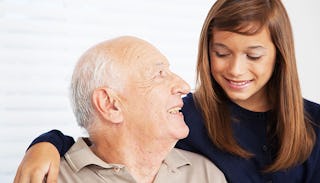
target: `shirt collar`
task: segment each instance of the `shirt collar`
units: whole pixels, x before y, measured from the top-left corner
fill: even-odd
[[[73,171],[77,172],[83,168],[89,165],[97,165],[104,168],[108,169],[117,167],[118,168],[122,168],[125,166],[118,164],[110,164],[105,162],[95,155],[87,144],[86,142],[89,138],[78,138],[77,142],[74,144],[64,156],[66,160],[72,169]]]
[[[86,141],[88,141],[88,138],[78,138],[77,142],[74,144],[64,156],[66,160],[72,169],[73,171],[77,172],[83,168],[89,165],[96,165],[107,169],[116,168],[123,168],[124,166],[125,165],[115,164],[110,164],[105,162],[95,155],[91,150]],[[183,166],[187,166],[192,164],[191,163],[180,151],[182,150],[174,149],[176,148],[172,149],[164,160],[164,164],[166,164],[169,169],[174,171]]]
[[[190,161],[180,152],[183,151],[175,148],[171,150],[165,159],[164,162],[168,167],[171,170],[176,170],[181,167],[184,166],[192,165]]]

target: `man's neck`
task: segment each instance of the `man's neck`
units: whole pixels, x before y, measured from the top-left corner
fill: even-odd
[[[174,146],[175,142],[169,143],[156,142],[148,141],[148,143],[144,143],[140,141],[136,141],[131,139],[129,140],[131,141],[118,139],[116,140],[113,138],[111,142],[105,139],[103,141],[94,143],[91,147],[92,151],[100,158],[106,162],[109,163],[123,164],[128,168],[132,176],[140,183],[151,183],[155,178],[158,172],[163,161],[167,155]]]

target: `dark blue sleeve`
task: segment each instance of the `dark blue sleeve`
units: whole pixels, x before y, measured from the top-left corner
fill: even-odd
[[[61,131],[57,130],[52,130],[50,131],[45,133],[39,136],[35,139],[33,141],[28,148],[28,149],[32,146],[37,143],[44,142],[48,142],[52,144],[56,147],[59,152],[60,156],[63,156],[71,147],[75,142],[73,138],[70,136],[64,135]]]
[[[317,139],[316,144],[314,148],[314,152],[311,155],[309,159],[309,163],[312,168],[310,168],[312,173],[310,174],[313,174],[311,179],[310,183],[319,183],[320,179],[320,140],[319,127],[318,125],[316,130],[317,134]]]
[[[314,129],[316,134],[316,140],[315,145],[311,154],[306,163],[308,165],[307,167],[307,171],[308,175],[312,175],[310,176],[312,177],[305,182],[312,183],[319,183],[320,181],[320,105],[316,103],[306,100],[304,100],[304,105],[310,119],[312,120]]]
[[[311,183],[318,183],[320,179],[320,170],[318,169],[317,169],[314,175],[313,175]]]

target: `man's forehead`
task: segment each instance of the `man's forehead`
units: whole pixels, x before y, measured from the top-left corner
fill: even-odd
[[[142,45],[141,47],[136,47],[136,48],[126,52],[125,54],[124,52],[124,62],[128,63],[130,66],[130,64],[140,66],[153,66],[157,67],[159,66],[168,65],[168,62],[165,56],[161,54],[158,50],[153,47],[147,45],[145,46]]]
[[[143,72],[151,70],[154,70],[154,68],[160,68],[158,67],[168,66],[169,64],[165,56],[155,47],[149,43],[143,40],[132,37],[123,37],[121,38],[115,39],[108,42],[103,43],[102,49],[104,49],[106,54],[113,63],[121,67],[119,69],[124,71],[135,72]]]

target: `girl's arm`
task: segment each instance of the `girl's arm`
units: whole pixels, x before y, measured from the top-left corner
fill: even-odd
[[[19,166],[14,179],[14,183],[33,183],[43,182],[53,183],[57,183],[58,174],[59,172],[60,156],[63,156],[68,150],[75,142],[73,138],[65,135],[61,132],[57,130],[52,130],[48,132],[41,135],[34,140],[29,147],[22,161]]]

